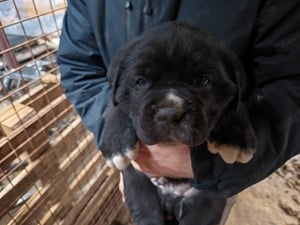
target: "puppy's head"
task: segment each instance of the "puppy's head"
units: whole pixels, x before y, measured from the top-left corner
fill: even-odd
[[[233,54],[223,47],[221,43],[210,35],[184,23],[176,22],[169,22],[146,32],[131,42],[117,53],[108,70],[108,78],[113,88],[113,99],[115,106],[128,113],[136,130],[137,135],[144,144],[155,144],[161,142],[183,143],[193,146],[201,144],[205,141],[220,115],[229,107],[238,107],[240,92],[240,80],[241,66]]]

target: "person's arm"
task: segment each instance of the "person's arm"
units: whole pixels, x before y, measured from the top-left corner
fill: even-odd
[[[256,85],[247,103],[249,114],[257,139],[257,150],[252,160],[246,164],[237,163],[230,165],[223,162],[218,155],[212,155],[207,152],[195,149],[191,152],[192,158],[193,170],[197,181],[196,186],[202,189],[211,189],[226,196],[230,196],[263,179],[272,173],[291,157],[300,153],[300,65],[299,61],[300,57],[300,4],[296,1],[285,2],[278,0],[270,0],[265,3],[257,19],[255,31],[255,40],[253,40],[253,51],[248,53],[252,55],[253,59],[253,74]]]
[[[100,146],[101,134],[103,126],[103,114],[110,95],[110,87],[106,78],[106,70],[95,41],[92,29],[88,20],[87,10],[81,0],[75,0],[73,1],[68,1],[68,8],[65,15],[58,54],[58,62],[60,66],[61,82],[65,92],[68,98],[74,106],[76,110],[81,117],[86,127],[93,132],[97,145]]]

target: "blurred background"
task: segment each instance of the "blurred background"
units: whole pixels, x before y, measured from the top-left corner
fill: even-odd
[[[39,224],[68,224],[72,225],[99,224],[107,225],[115,221],[117,214],[122,217],[123,206],[118,188],[118,173],[106,167],[102,157],[93,141],[93,135],[86,130],[82,124],[80,119],[62,92],[56,60],[56,54],[65,10],[67,6],[66,0],[0,0],[0,225]]]

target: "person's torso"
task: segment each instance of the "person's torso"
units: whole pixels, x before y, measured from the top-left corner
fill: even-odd
[[[211,33],[215,36],[220,39],[239,56],[247,72],[247,68],[251,68],[251,61],[249,51],[252,45],[253,29],[258,11],[260,6],[259,0],[251,1],[247,0],[235,1],[200,0],[196,1],[192,0],[130,0],[105,0],[101,1],[87,1],[87,6],[92,27],[99,50],[106,67],[118,49],[125,45],[129,41],[140,34],[145,30],[170,20],[177,20],[187,22],[203,30]]]

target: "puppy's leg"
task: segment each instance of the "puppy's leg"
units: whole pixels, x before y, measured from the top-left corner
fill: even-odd
[[[127,114],[120,110],[118,106],[113,106],[113,104],[109,104],[105,116],[105,124],[103,130],[102,144],[100,147],[101,152],[106,159],[109,166],[114,166],[120,170],[125,169],[136,156],[136,152],[138,141],[134,128],[133,128],[131,120]]]
[[[211,192],[207,191],[194,190],[195,193],[190,197],[183,197],[181,201],[179,206],[173,208],[181,209],[176,213],[180,212],[180,219],[178,217],[179,225],[217,225],[221,221],[223,213],[225,207],[226,199],[215,194]]]
[[[256,148],[256,137],[250,122],[246,111],[245,106],[241,105],[238,111],[233,111],[225,113],[219,120],[214,130],[210,134],[209,139],[217,148],[219,144],[220,145],[227,145],[229,148],[221,149],[220,152],[216,152],[209,150],[214,153],[219,153],[225,162],[230,163],[238,162],[245,163],[249,161],[253,156],[255,152]]]
[[[134,222],[138,225],[164,225],[164,220],[163,211],[161,207],[160,200],[157,188],[146,175],[136,170],[131,165],[123,171],[122,171],[124,187],[124,192],[126,203],[131,215]]]

